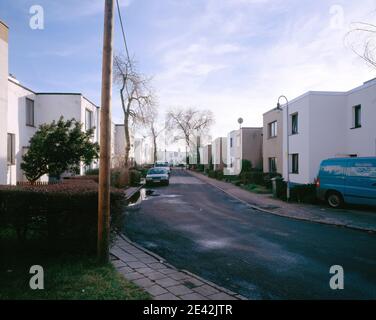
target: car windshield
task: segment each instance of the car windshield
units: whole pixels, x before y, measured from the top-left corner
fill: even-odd
[[[157,163],[156,162],[155,167],[168,167],[168,163]]]
[[[163,169],[159,169],[153,168],[155,169],[150,169],[148,172],[149,175],[156,174],[164,174],[167,172]]]

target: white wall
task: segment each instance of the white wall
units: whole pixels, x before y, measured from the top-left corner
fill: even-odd
[[[6,184],[7,176],[7,116],[8,94],[8,43],[7,39],[8,33],[8,28],[0,22],[0,32],[2,36],[0,36],[0,184]]]
[[[343,93],[337,94],[339,93],[313,93],[309,95],[310,102],[309,109],[309,118],[310,122],[309,129],[309,142],[306,144],[309,146],[308,165],[308,169],[304,176],[304,183],[313,182],[317,176],[320,164],[322,160],[335,157],[342,156],[346,148],[346,140],[344,135],[344,131],[346,126],[346,114],[345,109],[346,101],[346,97]]]
[[[37,94],[37,101],[39,112],[39,119],[38,123],[40,124],[47,123],[58,120],[62,115],[66,121],[73,118],[84,123],[85,117],[81,107],[81,94]]]
[[[289,154],[299,153],[299,174],[289,174],[291,183],[312,183],[317,175],[321,161],[325,159],[353,155],[360,157],[376,156],[376,79],[348,92],[309,92],[291,101],[289,105],[289,115],[298,112],[298,134],[289,136]],[[353,128],[353,108],[357,105],[361,105],[361,128]],[[291,122],[288,126],[284,125],[283,140],[283,156],[287,159],[287,130],[291,130]],[[283,177],[287,179],[287,162],[284,160]],[[285,106],[283,112],[283,124],[287,123]]]
[[[347,97],[346,114],[347,120],[345,129],[347,142],[346,149],[346,153],[351,154],[356,154],[359,156],[376,156],[376,80],[371,82],[349,92]],[[353,107],[360,104],[361,106],[361,128],[351,129],[353,126]]]
[[[241,168],[241,155],[242,151],[241,144],[241,135],[240,130],[235,130],[231,132],[230,132],[227,137],[227,167],[224,171],[224,174],[229,175],[236,175],[240,174]],[[232,147],[231,144],[231,138],[232,140]]]
[[[33,127],[26,125],[26,98],[36,101],[36,95],[31,91],[23,87],[12,81],[8,81],[8,109],[7,122],[8,132],[15,134],[16,160],[16,165],[8,166],[7,175],[7,184],[16,184],[17,181],[23,181],[25,180],[20,166],[22,161],[22,157],[25,147],[29,146],[29,141],[36,131],[36,127],[38,126],[40,119],[40,113],[37,103],[34,104],[34,114],[35,126]]]

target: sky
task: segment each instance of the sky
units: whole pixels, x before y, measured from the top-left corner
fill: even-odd
[[[275,106],[279,96],[283,94],[291,100],[308,91],[347,91],[376,76],[376,72],[352,51],[349,44],[353,39],[344,37],[356,22],[374,22],[376,18],[376,0],[178,0],[120,0],[130,54],[136,60],[139,71],[152,79],[152,85],[157,94],[160,120],[168,109],[175,107],[190,107],[213,110],[215,121],[211,131],[213,138],[225,135],[238,127],[237,120],[240,116],[244,119],[243,126],[262,126],[262,114]],[[10,27],[10,71],[21,83],[37,92],[80,92],[95,103],[100,103],[103,18],[104,0],[0,0],[0,18]],[[44,10],[44,29],[32,29],[29,24],[31,16],[30,7],[34,5],[40,5]],[[114,85],[113,98],[113,120],[117,123],[123,122],[118,88]],[[119,25],[116,18],[115,35],[115,53],[125,53]]]

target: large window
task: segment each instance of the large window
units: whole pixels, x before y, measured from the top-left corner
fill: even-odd
[[[358,105],[353,107],[353,128],[360,128],[361,126],[361,105]]]
[[[91,111],[87,109],[85,111],[85,129],[86,131],[91,129],[93,126],[92,119],[93,119],[92,115],[92,111]]]
[[[29,126],[35,126],[34,119],[34,100],[32,100],[28,98],[26,98],[26,125]]]
[[[290,173],[297,174],[299,173],[299,155],[297,154],[291,154],[290,157]]]
[[[291,115],[291,134],[297,134],[298,132],[298,113],[296,113]]]
[[[7,136],[7,161],[8,165],[14,165],[15,163],[15,134],[8,133]]]
[[[272,138],[277,136],[277,121],[275,121],[268,124],[268,134],[269,138]]]
[[[267,160],[269,160],[269,172],[272,173],[273,173],[277,172],[277,159],[275,157],[271,157]]]

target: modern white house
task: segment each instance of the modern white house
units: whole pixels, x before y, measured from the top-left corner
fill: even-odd
[[[214,169],[215,170],[223,170],[227,161],[227,138],[225,137],[218,137],[213,141],[212,146],[212,158]]]
[[[94,142],[99,142],[99,107],[90,101],[80,93],[50,93],[36,92],[24,86],[13,76],[8,76],[8,27],[0,21],[0,184],[15,184],[19,181],[24,181],[25,177],[20,167],[22,160],[22,156],[27,152],[30,140],[41,124],[48,123],[58,119],[62,116],[66,119],[75,119],[81,122],[83,131],[95,127],[95,131],[93,139]],[[89,168],[81,165],[80,170],[81,175]],[[41,181],[48,181],[48,176],[42,176]],[[93,162],[91,168],[97,167],[97,162]]]
[[[262,168],[262,140],[263,128],[258,128],[244,127],[237,130],[232,131],[228,134],[227,139],[227,166],[224,170],[225,175],[236,175],[240,174],[242,167],[242,160],[247,160],[251,162],[253,168],[260,169]]]
[[[179,148],[178,151],[160,150],[157,151],[157,161],[166,162],[167,162],[175,166],[186,162],[186,153],[181,151]]]
[[[7,180],[7,152],[8,154],[7,145],[7,120],[8,98],[8,27],[4,23],[0,21],[0,184],[5,184]]]
[[[313,183],[317,175],[321,161],[328,158],[339,157],[353,157],[376,156],[376,79],[373,79],[356,88],[346,92],[324,92],[310,91],[290,101],[288,107],[288,116],[286,105],[282,106],[280,111],[274,109],[275,114],[282,113],[283,123],[282,138],[274,147],[274,153],[279,155],[282,148],[283,177],[286,181],[289,176],[290,183],[302,184]],[[273,151],[269,144],[266,149],[264,139],[264,150],[267,149],[269,153]],[[269,113],[265,113],[264,117],[264,124],[274,119],[265,120]],[[279,129],[277,135],[281,135]]]
[[[2,183],[11,184],[15,184],[19,181],[26,181],[20,166],[22,161],[22,156],[27,152],[30,140],[41,124],[48,123],[58,120],[61,116],[65,119],[75,119],[83,124],[82,129],[85,130],[95,127],[93,142],[99,142],[99,107],[92,103],[80,93],[37,93],[20,84],[15,78],[10,76],[8,79],[8,94],[7,117],[6,129],[7,131],[7,158],[6,181]],[[81,164],[80,171],[81,175],[88,169],[96,168],[99,164],[95,161],[88,168]],[[41,177],[41,181],[47,181],[48,177]]]

